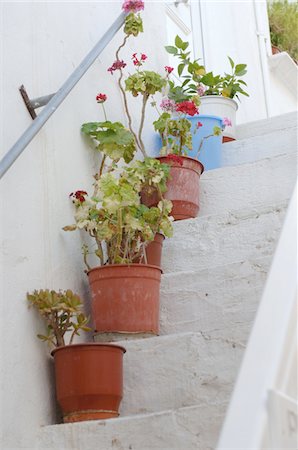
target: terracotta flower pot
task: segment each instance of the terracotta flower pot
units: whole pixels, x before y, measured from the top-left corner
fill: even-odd
[[[164,239],[165,239],[164,235],[160,233],[157,233],[154,238],[154,240],[147,245],[146,250],[147,264],[152,265],[159,267],[161,267],[162,248]],[[142,264],[144,264],[144,257],[141,261]]]
[[[99,267],[92,269],[88,272],[89,282],[92,295],[92,315],[95,327],[95,331],[100,333],[100,339],[105,339],[103,333],[124,334],[159,334],[159,308],[161,269],[152,265],[140,264],[120,265],[110,265]]]
[[[122,347],[114,345],[107,345],[96,343],[89,343],[87,344],[80,344],[70,345],[53,350],[52,354],[54,359],[56,382],[56,394],[58,402],[62,410],[64,423],[112,418],[119,415],[118,411],[123,395],[123,355],[126,350]]]
[[[204,166],[198,160],[185,156],[179,157],[181,163],[172,160],[166,156],[156,158],[162,163],[166,163],[171,166],[170,175],[167,185],[167,191],[163,194],[165,199],[171,200],[173,204],[173,208],[171,214],[175,220],[179,220],[197,217],[199,210],[199,179],[204,170]],[[142,192],[142,202],[149,207],[157,205],[159,200],[158,195],[156,190],[149,192]]]

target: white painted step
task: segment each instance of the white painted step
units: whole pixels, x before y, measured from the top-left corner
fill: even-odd
[[[239,211],[228,212],[217,216],[213,215],[200,218],[179,221],[174,224],[174,237],[164,243],[162,266],[164,273],[199,271],[246,260],[251,260],[271,255],[277,242],[287,207],[287,202],[279,204],[268,205],[254,209],[243,209]]]
[[[245,139],[254,136],[260,136],[271,133],[275,131],[283,131],[289,128],[297,128],[298,123],[297,118],[297,111],[288,113],[261,120],[250,122],[243,124],[237,126],[237,139]]]
[[[283,154],[297,153],[297,113],[291,113],[285,115],[265,120],[243,125],[237,128],[237,140],[223,145],[223,166],[233,166]]]
[[[207,411],[205,406],[195,406],[149,414],[143,414],[136,416],[123,417],[102,421],[93,421],[62,425],[46,426],[41,429],[36,447],[39,450],[49,449],[62,450],[70,449],[75,450],[210,450],[214,449],[217,441],[226,405],[209,404]]]
[[[161,286],[160,331],[161,336],[181,332],[200,332],[211,337],[245,345],[250,331],[266,280],[268,270],[272,259],[272,255],[264,258],[243,261],[200,271],[184,272],[163,275]]]
[[[296,154],[292,153],[264,159],[259,161],[242,165],[231,167],[227,167],[205,172],[200,179],[200,189],[201,193],[199,217],[206,215],[225,213],[228,211],[251,208],[256,208],[265,204],[276,204],[290,198],[295,185],[297,174],[297,159]]]
[[[162,336],[132,341],[120,341],[120,345],[124,345],[127,350],[124,359],[124,396],[120,409],[121,415],[126,415],[157,412],[189,406],[198,405],[208,408],[208,404],[219,404],[226,403],[230,395],[243,352],[243,345],[236,342],[231,342],[224,339],[212,338],[201,333],[180,333],[167,336]]]

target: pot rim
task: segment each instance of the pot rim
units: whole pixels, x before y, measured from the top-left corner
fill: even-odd
[[[111,343],[104,343],[92,342],[88,342],[86,343],[81,343],[73,344],[62,346],[56,348],[51,351],[51,355],[54,356],[54,354],[61,350],[67,349],[71,347],[71,348],[76,347],[94,347],[110,347],[108,348],[114,347],[122,350],[124,355],[125,352],[126,354],[126,350],[125,347],[119,345],[115,345]]]
[[[161,268],[157,266],[148,264],[133,263],[129,264],[109,264],[102,266],[97,266],[93,268],[86,272],[88,276],[92,271],[95,271],[99,269],[103,270],[108,268],[112,268],[117,267],[115,268],[122,267],[132,267],[130,266],[137,267],[135,266],[143,268],[141,269],[150,268],[157,269],[162,273],[163,273]],[[154,241],[149,241],[152,242]]]
[[[203,163],[200,161],[198,159],[183,155],[182,155],[178,157],[194,161],[200,165],[202,169],[200,176],[201,175],[202,175],[205,169]],[[159,156],[155,157],[155,159],[166,158],[170,155],[162,155],[164,156]],[[174,166],[177,167],[179,166]]]
[[[227,102],[232,102],[235,106],[236,104],[236,110],[237,110],[239,106],[236,100],[232,99],[234,98],[225,97],[221,95],[205,95],[200,97],[201,99],[205,99],[209,98],[214,99],[221,99]]]

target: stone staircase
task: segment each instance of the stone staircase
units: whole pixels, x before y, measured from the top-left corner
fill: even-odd
[[[238,127],[241,140],[224,145],[224,160],[227,167],[204,173],[201,179],[201,210],[198,218],[176,223],[174,238],[164,244],[161,296],[160,336],[121,342],[127,349],[124,359],[124,395],[119,418],[115,419],[43,427],[40,432],[36,448],[41,449],[106,450],[207,450],[215,448],[226,410],[273,255],[297,174],[296,145],[297,126],[294,114]],[[281,128],[286,118],[289,124]]]

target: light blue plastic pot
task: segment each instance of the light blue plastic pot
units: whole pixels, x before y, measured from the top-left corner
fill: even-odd
[[[192,152],[188,152],[188,156],[199,159],[200,162],[204,165],[205,171],[218,168],[222,166],[222,135],[209,137],[203,140],[203,144],[198,156],[197,155],[200,144],[203,138],[213,134],[214,125],[221,128],[223,127],[223,119],[217,116],[205,115],[196,115],[192,117],[188,115],[187,119],[192,123],[193,148]],[[198,121],[202,123],[201,127],[197,128]]]
[[[193,116],[187,116],[187,118],[192,123],[193,149],[192,151],[187,153],[187,156],[198,159],[204,166],[205,171],[218,168],[222,166],[222,135],[216,136],[212,136],[206,139],[204,139],[202,147],[197,158],[197,154],[200,143],[203,138],[213,134],[214,125],[223,128],[223,119],[217,116],[205,115],[197,115]],[[155,145],[153,145],[153,156],[158,156],[161,145],[161,140],[158,134]],[[198,121],[202,123],[202,127],[197,128]]]

